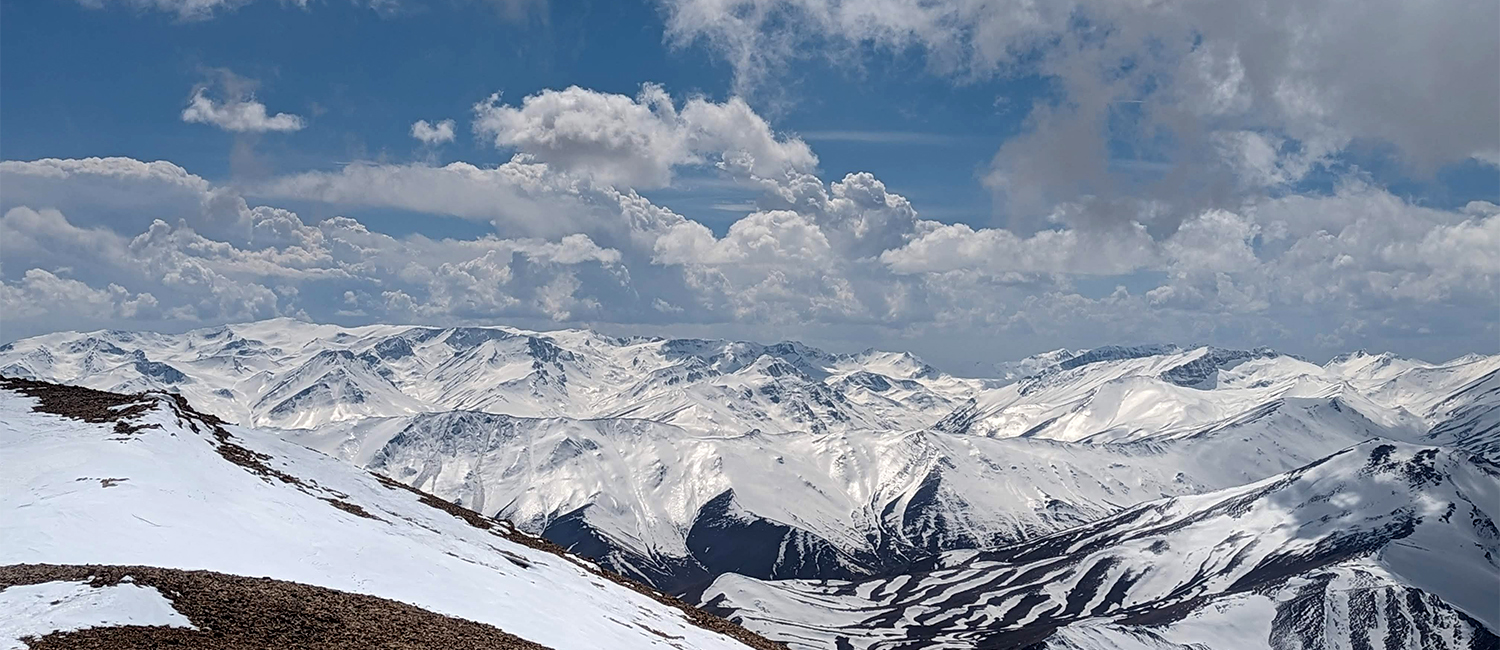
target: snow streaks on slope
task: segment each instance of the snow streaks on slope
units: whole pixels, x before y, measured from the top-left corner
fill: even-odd
[[[1211,626],[1253,626],[1244,648],[1325,647],[1319,639],[1372,640],[1372,647],[1494,647],[1499,626],[1500,538],[1493,523],[1500,497],[1500,467],[1474,455],[1435,448],[1369,441],[1292,472],[1243,487],[1145,504],[1090,524],[992,552],[947,554],[925,569],[890,578],[860,582],[760,581],[723,575],[704,595],[707,604],[770,636],[805,648],[1020,647],[1045,641],[1050,648],[1134,647],[1171,648],[1213,640],[1200,634]]]

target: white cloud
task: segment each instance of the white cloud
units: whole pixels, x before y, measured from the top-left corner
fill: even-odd
[[[0,210],[7,211],[20,205],[60,209],[74,223],[85,226],[106,225],[121,231],[142,230],[156,219],[191,221],[194,228],[215,236],[243,237],[249,230],[242,200],[222,188],[215,188],[206,180],[166,161],[142,162],[128,158],[48,159],[0,162]]]
[[[253,0],[79,0],[82,5],[95,8],[101,8],[112,5],[124,5],[139,10],[153,10],[171,13],[184,20],[199,20],[209,18],[218,12],[232,10],[248,3]],[[293,5],[306,6],[305,0],[290,0]]]
[[[1414,4],[1400,0],[1301,2],[1297,0],[1214,0],[1144,3],[1127,0],[1074,0],[1040,3],[1018,0],[939,0],[917,3],[876,0],[659,0],[667,15],[667,40],[681,48],[699,44],[732,64],[740,92],[764,95],[787,86],[783,78],[809,59],[858,66],[871,51],[916,52],[924,57],[933,73],[960,81],[1035,74],[1049,79],[1056,90],[1032,107],[1025,132],[1002,146],[986,179],[1017,229],[1029,231],[1049,227],[1044,218],[1066,202],[1088,207],[1079,217],[1112,227],[1138,220],[1160,231],[1209,208],[1231,209],[1268,186],[1286,186],[1355,141],[1387,142],[1419,171],[1500,150],[1500,129],[1495,128],[1500,95],[1493,73],[1500,65],[1500,3],[1451,0]],[[1126,142],[1150,153],[1149,165],[1109,164],[1111,145]]]
[[[662,87],[647,83],[635,98],[574,87],[544,91],[524,98],[519,107],[501,104],[498,94],[475,106],[475,132],[492,138],[497,147],[521,152],[560,170],[586,176],[604,183],[643,188],[668,186],[675,167],[729,162],[764,177],[814,168],[818,160],[804,141],[775,135],[767,122],[738,97],[718,104],[699,97],[687,100],[679,110]]]
[[[453,119],[446,119],[433,124],[425,120],[419,120],[412,124],[410,132],[413,137],[428,146],[434,146],[453,141],[455,137],[454,133],[455,123]]]
[[[123,6],[142,11],[150,10],[173,14],[179,19],[185,21],[207,20],[223,13],[231,12],[257,0],[77,0],[84,6],[97,9],[112,6]],[[545,0],[494,0],[493,4],[498,8],[501,16],[510,20],[521,20],[528,17],[536,5],[544,4]],[[378,13],[390,15],[399,13],[402,8],[411,4],[411,0],[352,0],[353,4],[364,6]],[[306,10],[312,3],[307,0],[277,0],[277,4]]]
[[[304,128],[305,122],[300,116],[284,113],[269,115],[266,106],[250,96],[220,102],[216,102],[208,97],[204,88],[198,88],[194,93],[187,108],[182,111],[181,118],[184,122],[214,125],[224,130],[238,133],[249,132],[294,132]]]
[[[261,195],[491,220],[498,233],[466,238],[391,237],[344,216],[309,224],[290,210],[246,204],[233,190],[209,184],[174,166],[116,160],[11,162],[0,167],[8,189],[36,205],[91,191],[106,177],[125,193],[132,182],[148,195],[175,186],[201,214],[126,226],[131,221],[76,222],[62,210],[13,206],[0,221],[7,336],[86,322],[108,325],[137,320],[203,323],[291,314],[377,321],[575,323],[651,330],[712,327],[701,334],[850,340],[850,345],[913,347],[939,361],[1132,340],[1208,341],[1228,345],[1278,345],[1302,353],[1332,352],[1327,346],[1389,347],[1395,342],[1437,356],[1486,347],[1496,334],[1490,311],[1500,294],[1492,251],[1500,242],[1500,207],[1477,202],[1457,212],[1415,206],[1377,187],[1351,182],[1332,194],[1254,200],[1233,211],[1212,209],[1187,216],[1179,228],[1156,235],[1142,222],[1113,230],[1070,225],[1078,221],[1063,208],[1046,230],[1031,234],[922,220],[913,206],[868,174],[852,174],[831,184],[801,173],[749,180],[765,190],[753,210],[720,234],[629,191],[601,186],[543,163],[514,161],[498,166],[352,165],[342,171],[273,179]]]
[[[104,320],[130,320],[155,317],[157,309],[157,300],[150,294],[133,294],[120,285],[111,283],[102,289],[97,289],[77,280],[61,277],[45,270],[33,268],[27,271],[17,283],[0,283],[0,311],[4,311],[10,318],[21,319],[46,314],[49,305],[66,305],[71,314],[95,321]]]
[[[276,178],[245,189],[248,194],[257,198],[310,200],[348,207],[389,207],[491,222],[500,231],[531,236],[560,237],[569,233],[607,227],[619,231],[653,228],[662,221],[674,223],[683,218],[628,191],[622,191],[559,172],[545,164],[516,159],[487,169],[461,162],[440,167],[418,164],[403,165],[351,164],[335,172],[308,172]]]
[[[1155,263],[1157,244],[1139,223],[1113,232],[1090,232],[1074,230],[1045,230],[1024,238],[1004,229],[975,229],[965,224],[940,225],[930,222],[929,230],[902,247],[886,251],[880,259],[898,273],[939,272],[972,269],[998,274],[1010,272],[1088,275],[1116,275],[1127,274]]]

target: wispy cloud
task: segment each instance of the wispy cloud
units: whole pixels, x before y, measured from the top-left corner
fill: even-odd
[[[715,203],[710,206],[713,210],[728,212],[753,212],[758,208],[754,202],[744,201],[746,202],[725,202]]]
[[[936,133],[901,131],[829,130],[824,131],[812,131],[799,133],[802,139],[809,141],[852,142],[879,144],[949,145],[961,143],[970,140],[962,136]]]

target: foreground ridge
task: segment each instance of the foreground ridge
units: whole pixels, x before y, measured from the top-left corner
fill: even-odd
[[[67,586],[73,599],[85,599],[103,589],[125,585],[152,590],[187,620],[187,624],[115,625],[56,631],[22,638],[31,650],[112,650],[128,648],[184,647],[208,650],[269,649],[297,645],[339,650],[361,650],[374,647],[443,650],[490,648],[497,650],[547,650],[546,646],[527,641],[486,624],[445,616],[392,600],[267,578],[254,578],[201,570],[191,571],[138,566],[20,564],[0,567],[0,599],[12,586]]]
[[[518,648],[664,647],[773,649],[782,647],[740,627],[598,567],[540,539],[436,497],[253,430],[233,426],[193,409],[181,396],[160,393],[122,394],[0,377],[0,441],[9,451],[0,461],[0,501],[17,516],[0,523],[0,560],[8,585],[65,582],[86,571],[100,581],[129,567],[133,579],[200,585],[205,580],[238,584],[232,576],[266,576],[279,584],[262,595],[273,600],[293,591],[381,610],[399,607],[442,648],[445,639],[489,639]],[[209,578],[184,578],[179,569],[210,569]],[[177,639],[186,631],[156,632]],[[320,634],[315,624],[304,632]]]

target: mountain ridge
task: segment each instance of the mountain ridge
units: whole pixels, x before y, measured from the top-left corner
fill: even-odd
[[[734,575],[722,576],[704,595],[708,607],[797,647],[830,647],[870,649],[904,647],[987,647],[1104,648],[1099,636],[1129,639],[1143,633],[1175,649],[1160,633],[1192,616],[1212,616],[1214,603],[1290,590],[1276,605],[1276,622],[1256,631],[1264,642],[1235,647],[1330,647],[1308,642],[1329,633],[1321,624],[1297,627],[1296,598],[1326,598],[1316,582],[1356,577],[1425,598],[1449,613],[1440,624],[1400,633],[1389,620],[1352,620],[1344,631],[1357,647],[1496,647],[1500,605],[1500,532],[1496,532],[1494,503],[1500,503],[1500,464],[1464,452],[1370,440],[1281,475],[1241,487],[1147,503],[1084,525],[995,551],[954,553],[924,569],[864,582],[759,581]],[[1088,644],[1071,637],[1095,635]],[[1101,623],[1115,628],[1103,635]]]
[[[1089,521],[1153,499],[1225,488],[1270,477],[1368,438],[1446,444],[1491,454],[1499,447],[1500,356],[1473,356],[1442,365],[1358,352],[1321,366],[1274,351],[1152,345],[1047,353],[1047,366],[1008,382],[945,375],[907,353],[870,351],[835,355],[802,344],[605,336],[581,329],[539,333],[503,327],[329,326],[282,320],[195,330],[184,334],[121,333],[53,334],[0,347],[0,369],[98,387],[171,391],[226,419],[277,424],[281,436],[577,548],[606,567],[676,593],[691,594],[725,571],[739,571],[756,578],[857,578],[889,573],[942,552],[999,547]],[[737,534],[794,553],[734,558],[713,549]],[[166,382],[158,366],[139,366],[142,359],[182,372],[185,380]]]

